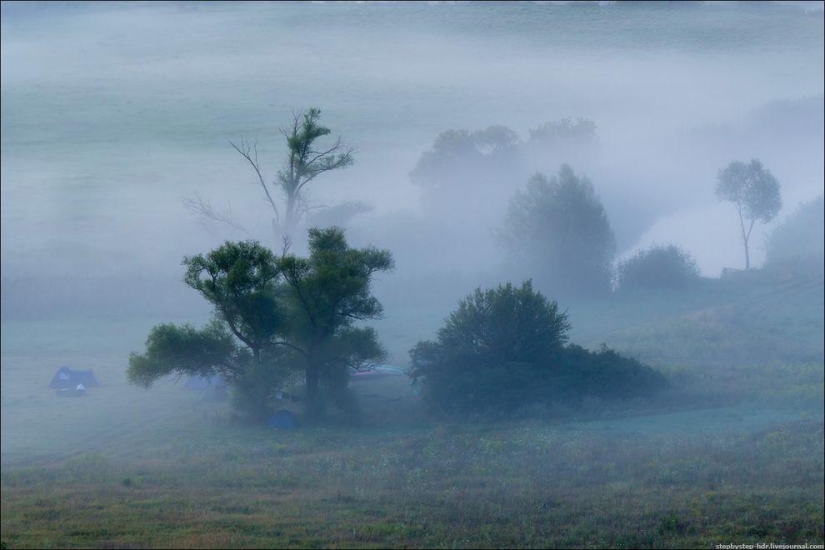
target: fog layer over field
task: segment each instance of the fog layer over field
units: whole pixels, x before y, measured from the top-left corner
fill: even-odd
[[[324,123],[357,149],[354,167],[320,177],[311,187],[311,198],[321,205],[357,200],[374,208],[349,222],[348,233],[354,245],[373,244],[391,249],[397,260],[398,281],[454,273],[479,282],[502,263],[492,232],[502,224],[507,201],[536,169],[553,176],[564,161],[591,179],[615,230],[621,256],[652,242],[675,242],[694,254],[705,276],[742,263],[735,210],[712,195],[718,170],[734,159],[760,158],[781,182],[786,211],[823,190],[823,32],[821,4],[785,5],[689,4],[667,5],[464,4],[42,3],[3,3],[2,38],[2,264],[4,318],[96,311],[199,311],[199,299],[179,283],[182,255],[206,252],[225,239],[254,238],[279,249],[269,229],[271,212],[249,166],[231,148],[227,140],[258,140],[265,177],[271,181],[284,160],[285,144],[277,129],[287,123],[292,109],[320,106]],[[579,155],[534,155],[490,189],[468,186],[428,201],[407,175],[440,132],[451,129],[481,130],[495,124],[507,126],[526,141],[530,129],[568,117],[594,120],[598,146]],[[197,194],[231,215],[247,232],[204,221],[185,208],[182,198]],[[761,244],[765,231],[758,226],[753,242]],[[756,245],[752,251],[757,265],[764,253]]]
[[[684,548],[750,543],[822,544],[825,524],[822,496],[825,327],[823,184],[825,57],[822,2],[437,3],[3,2],[0,45],[2,344],[0,352],[0,547],[71,547]],[[341,134],[355,164],[322,173],[305,188],[314,209],[297,229],[287,258],[272,223],[273,212],[251,166],[229,143],[257,148],[263,179],[275,181],[289,150],[281,130],[313,106],[332,133],[311,143],[323,151]],[[734,194],[737,173],[757,174],[769,222],[754,225],[747,271],[736,206],[715,196],[719,176]],[[193,374],[224,376],[212,387],[192,389]],[[256,239],[277,254],[248,243],[223,242]],[[192,207],[212,208],[212,219]]]

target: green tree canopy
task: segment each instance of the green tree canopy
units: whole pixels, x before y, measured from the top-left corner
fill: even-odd
[[[323,401],[317,397],[322,384],[334,392],[342,387],[341,379],[346,375],[348,368],[359,368],[384,359],[385,352],[378,342],[376,333],[369,327],[354,327],[355,322],[381,318],[383,309],[377,299],[371,295],[370,283],[374,273],[393,269],[393,261],[389,251],[372,248],[354,249],[348,246],[343,231],[338,228],[324,230],[310,229],[309,234],[310,258],[284,257],[282,264],[286,284],[290,288],[291,316],[292,329],[289,338],[302,352],[306,382],[309,416],[318,416],[322,411]]]
[[[540,293],[533,291],[531,282],[527,281],[519,288],[513,287],[511,283],[484,291],[477,288],[471,296],[460,301],[457,309],[449,315],[444,326],[437,332],[440,343],[453,349],[473,356],[478,360],[498,362],[531,362],[554,353],[566,343],[569,324],[565,314],[559,312],[556,302],[550,302]]]
[[[565,344],[569,327],[566,314],[559,312],[556,302],[550,302],[541,294],[534,291],[528,280],[519,288],[509,283],[484,291],[477,289],[468,297],[460,301],[457,309],[451,313],[438,333],[436,341],[420,341],[410,352],[412,361],[411,376],[416,384],[421,385],[423,398],[436,410],[462,412],[492,410],[509,412],[528,402],[539,399],[536,383],[543,375],[539,372],[547,366],[546,360],[555,356]]]
[[[570,328],[566,313],[559,312],[557,302],[548,300],[527,281],[519,288],[509,283],[483,291],[479,289],[459,303],[458,307],[446,320],[435,341],[422,341],[411,349],[411,377],[421,389],[425,402],[435,410],[448,413],[508,415],[536,404],[549,405],[557,401],[576,403],[589,394],[608,399],[641,396],[664,386],[664,379],[660,374],[632,359],[626,358],[606,348],[594,354],[576,345],[567,345],[567,333]]]
[[[166,324],[155,327],[149,335],[145,354],[131,354],[128,375],[133,383],[149,387],[156,379],[170,375],[222,373],[240,394],[240,401],[257,421],[265,418],[270,409],[272,396],[295,371],[303,374],[306,388],[306,414],[314,418],[322,414],[324,397],[318,392],[321,386],[340,404],[350,369],[363,367],[382,359],[385,354],[372,328],[354,326],[356,322],[379,318],[382,312],[381,304],[370,294],[370,283],[373,273],[393,268],[392,256],[386,250],[349,248],[341,228],[310,230],[310,255],[307,259],[285,254],[278,258],[256,242],[226,243],[209,254],[185,258],[185,283],[199,291],[215,308],[215,320],[204,329]]]
[[[534,274],[537,281],[557,292],[565,293],[606,292],[610,289],[611,265],[616,249],[615,240],[608,218],[591,182],[584,176],[578,177],[568,165],[562,165],[558,175],[549,180],[545,175],[538,173],[531,177],[524,191],[518,191],[511,199],[503,227],[498,236],[499,242],[508,255],[509,261],[524,267]]]
[[[233,334],[251,350],[256,358],[263,347],[275,344],[279,338],[283,320],[282,306],[278,299],[281,273],[279,265],[271,251],[254,241],[232,243],[228,242],[205,256],[184,257],[183,264],[187,267],[184,279],[185,283],[202,294],[214,307],[219,318],[224,321]]]
[[[238,346],[232,336],[225,328],[224,324],[216,320],[199,330],[188,324],[179,326],[168,323],[159,324],[152,329],[147,339],[145,355],[131,354],[128,375],[130,382],[148,388],[159,378],[170,374],[212,376],[219,373],[228,379],[234,379],[243,371],[243,365],[247,363],[249,352]]]

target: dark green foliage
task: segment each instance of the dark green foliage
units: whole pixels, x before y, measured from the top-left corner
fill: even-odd
[[[291,292],[290,339],[302,352],[302,360],[306,374],[307,412],[312,416],[319,416],[324,402],[318,397],[319,386],[324,386],[334,394],[346,386],[347,370],[383,360],[386,355],[373,329],[353,326],[356,321],[380,318],[383,306],[371,295],[370,284],[374,272],[392,270],[393,261],[389,251],[371,248],[353,249],[349,247],[340,228],[332,228],[324,230],[310,229],[309,234],[310,257],[306,259],[290,256],[283,258],[281,263],[286,283]]]
[[[535,279],[540,286],[561,293],[606,293],[610,290],[611,265],[616,249],[615,240],[607,215],[589,180],[585,176],[577,177],[569,166],[563,164],[557,176],[549,180],[543,174],[537,173],[529,181],[526,190],[517,192],[510,202],[503,229],[499,234],[499,241],[511,261],[535,274]]]
[[[270,251],[255,242],[227,242],[208,254],[184,258],[183,263],[186,267],[184,283],[201,293],[215,308],[215,320],[204,329],[198,330],[188,325],[162,324],[151,330],[144,354],[131,353],[128,375],[131,382],[148,387],[154,381],[169,374],[184,375],[204,375],[221,374],[234,388],[233,402],[241,405],[239,412],[252,420],[259,421],[265,419],[271,395],[280,388],[295,368],[294,361],[278,348],[284,343],[283,336],[286,330],[285,309],[285,291],[278,261]]]
[[[577,345],[567,346],[562,354],[556,380],[558,387],[563,388],[564,393],[556,392],[559,398],[571,397],[594,396],[604,399],[624,399],[642,397],[665,387],[665,379],[661,374],[635,359],[623,356],[603,345],[598,352],[591,352]]]
[[[310,257],[302,259],[288,254],[278,258],[256,242],[227,243],[206,256],[187,257],[185,282],[197,290],[215,306],[216,320],[203,330],[164,324],[154,328],[148,338],[146,354],[131,354],[129,370],[130,382],[145,386],[168,374],[223,374],[234,388],[233,405],[242,415],[256,421],[265,420],[275,405],[273,397],[298,371],[305,375],[307,415],[315,418],[323,412],[325,396],[348,412],[356,409],[345,392],[349,371],[384,359],[385,353],[373,328],[352,326],[355,322],[378,318],[382,312],[381,304],[370,294],[370,283],[373,273],[392,269],[393,261],[389,251],[370,248],[353,249],[348,246],[341,228],[309,231]],[[245,346],[238,346],[232,335]]]
[[[248,353],[237,346],[231,334],[226,331],[222,323],[214,321],[202,329],[197,329],[188,324],[180,326],[166,323],[155,326],[150,332],[146,342],[146,352],[143,354],[131,353],[127,375],[131,383],[148,388],[159,378],[172,374],[180,376],[191,375],[211,376],[217,374],[221,374],[229,378],[235,377],[242,369],[242,365],[248,360]]]
[[[620,262],[617,268],[617,285],[619,291],[638,290],[673,289],[685,288],[698,281],[701,276],[696,262],[689,253],[674,245],[655,245],[639,252],[634,256],[626,261]]]
[[[459,414],[473,413],[508,415],[536,404],[550,405],[559,401],[574,404],[586,396],[596,396],[604,399],[629,398],[645,395],[664,386],[664,377],[638,361],[624,357],[605,347],[595,354],[575,345],[565,346],[569,327],[566,314],[558,312],[558,306],[533,289],[529,280],[518,289],[508,283],[486,291],[478,290],[460,302],[458,309],[449,316],[434,341],[420,341],[410,352],[412,362],[411,377],[421,388],[424,399],[435,410]]]
[[[825,250],[825,204],[823,204],[823,195],[798,207],[796,211],[770,233],[766,243],[766,266],[772,266],[795,264],[805,264],[822,267]]]
[[[753,159],[748,163],[737,161],[732,162],[724,169],[719,172],[716,193],[717,197],[722,200],[733,202],[737,210],[740,223],[740,235],[742,239],[745,252],[745,267],[750,270],[749,241],[753,227],[758,220],[764,223],[770,222],[781,209],[782,203],[779,184],[775,177],[757,159]]]
[[[187,268],[184,278],[186,284],[199,292],[214,305],[216,312],[236,337],[249,347],[256,356],[264,346],[273,344],[281,328],[283,314],[277,296],[283,293],[277,286],[280,276],[280,268],[273,253],[256,242],[227,242],[206,256],[200,255],[184,258],[183,263]]]
[[[569,326],[565,313],[559,313],[556,302],[550,302],[540,293],[533,291],[531,282],[527,281],[518,289],[509,283],[484,291],[477,288],[471,296],[461,301],[457,310],[450,314],[444,326],[438,333],[439,342],[456,351],[469,354],[477,359],[493,363],[512,362],[523,362],[532,363],[556,352],[566,343]]]
[[[470,296],[461,301],[457,310],[450,314],[443,328],[438,331],[437,342],[419,342],[411,351],[413,380],[422,380],[422,387],[425,398],[436,407],[451,410],[512,409],[541,397],[533,393],[537,374],[546,358],[556,356],[567,340],[566,332],[569,328],[566,315],[558,312],[558,306],[533,289],[529,280],[518,289],[509,283],[486,291],[478,289]]]

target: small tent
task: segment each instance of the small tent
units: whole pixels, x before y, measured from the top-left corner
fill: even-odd
[[[48,386],[51,389],[76,389],[78,385],[82,385],[85,388],[83,389],[100,385],[92,370],[78,370],[65,366],[61,366],[52,378]]]
[[[268,423],[271,428],[280,429],[293,429],[297,427],[297,416],[292,412],[285,409],[281,409],[274,413],[270,418]]]

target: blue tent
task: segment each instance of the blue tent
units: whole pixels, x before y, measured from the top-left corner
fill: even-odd
[[[91,387],[100,385],[92,370],[78,370],[62,365],[54,375],[49,384],[48,387],[52,389],[75,389],[78,384],[82,384],[85,387]]]
[[[270,427],[277,429],[293,429],[297,427],[297,416],[290,411],[283,409],[274,413],[270,418],[268,423]]]

